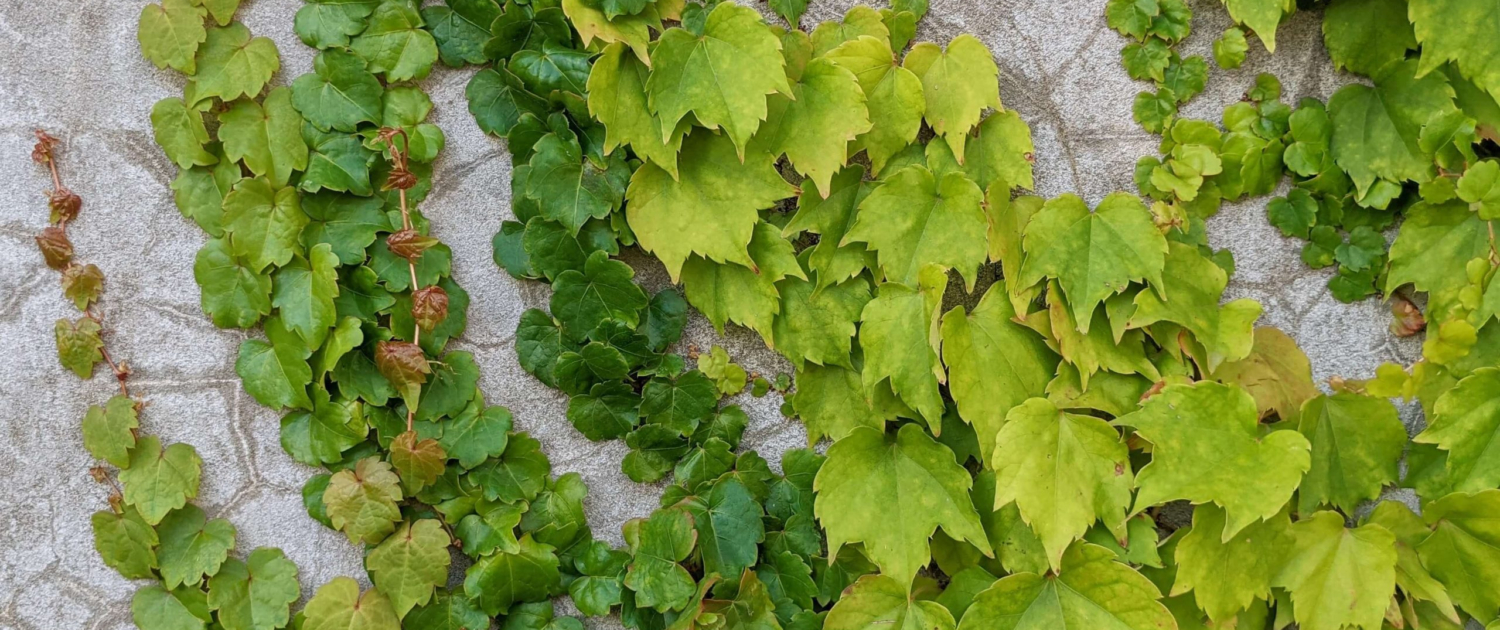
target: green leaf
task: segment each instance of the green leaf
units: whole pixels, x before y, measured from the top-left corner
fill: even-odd
[[[160,100],[152,107],[151,120],[156,143],[179,168],[185,169],[198,165],[214,164],[218,159],[205,148],[211,139],[204,125],[201,112],[188,106],[181,98],[172,97]]]
[[[1121,537],[1125,530],[1125,514],[1130,502],[1131,477],[1128,450],[1116,430],[1105,421],[1092,417],[1061,412],[1049,401],[1035,397],[1011,409],[993,442],[998,445],[993,454],[996,472],[995,510],[1014,501],[1021,515],[1041,539],[1053,570],[1059,569],[1065,550],[1098,520]]]
[[[240,0],[193,0],[195,4],[203,6],[218,25],[223,26],[231,21],[240,4]]]
[[[1108,195],[1092,213],[1082,199],[1070,194],[1048,201],[1039,212],[1032,216],[1025,230],[1024,248],[1027,254],[1019,275],[1019,284],[1010,286],[1011,292],[1032,286],[1045,277],[1057,277],[1081,332],[1088,332],[1096,306],[1106,298],[1122,291],[1132,282],[1146,282],[1159,289],[1163,286],[1163,270],[1169,249],[1166,240],[1154,224],[1150,213],[1138,198],[1124,193]]]
[[[779,312],[772,323],[772,341],[776,350],[798,367],[806,360],[821,365],[848,365],[854,334],[864,306],[871,298],[869,283],[864,278],[856,277],[839,284],[820,289],[812,282],[794,277],[787,277],[778,282],[776,288],[780,298]]]
[[[488,68],[475,74],[467,85],[465,92],[469,111],[483,132],[504,137],[524,113],[531,113],[540,117],[547,114],[549,107],[546,100],[527,91],[521,80],[505,68]]]
[[[1396,575],[1396,586],[1412,600],[1428,602],[1450,622],[1461,622],[1447,591],[1423,565],[1416,547],[1432,533],[1422,519],[1404,504],[1394,501],[1381,501],[1364,521],[1382,526],[1395,535],[1397,556]]]
[[[1476,493],[1454,493],[1423,506],[1423,517],[1432,533],[1416,546],[1422,563],[1447,589],[1454,603],[1466,611],[1482,618],[1495,615],[1500,609],[1500,549],[1500,531],[1495,527],[1496,515],[1500,513],[1500,490],[1492,489]]]
[[[732,478],[727,478],[714,484],[707,497],[690,499],[680,505],[692,516],[697,533],[697,542],[705,573],[724,575],[738,575],[755,564],[758,556],[758,545],[765,540],[762,509],[756,499],[741,482]]]
[[[1137,436],[1152,443],[1152,461],[1136,474],[1137,494],[1133,513],[1173,500],[1185,499],[1195,503],[1212,502],[1225,508],[1228,516],[1220,538],[1226,540],[1256,521],[1273,517],[1285,505],[1310,465],[1309,442],[1296,431],[1274,431],[1262,437],[1258,428],[1258,415],[1253,398],[1241,388],[1210,382],[1201,382],[1194,385],[1172,385],[1143,402],[1140,410],[1116,419],[1113,424],[1133,427]]]
[[[1000,462],[995,449],[997,437],[1009,412],[1029,398],[1043,395],[1057,368],[1058,360],[1042,338],[1015,322],[1016,314],[1008,300],[1006,283],[1002,279],[990,287],[971,314],[960,306],[946,313],[942,320],[942,358],[948,370],[949,390],[964,421],[973,426],[978,438],[981,462],[993,470]]]
[[[443,63],[453,67],[461,67],[466,64],[481,64],[488,61],[483,48],[491,35],[490,26],[502,13],[500,5],[494,0],[450,0],[443,6],[429,6],[421,8],[421,16],[435,40]]]
[[[1318,203],[1306,190],[1298,188],[1290,191],[1287,196],[1273,199],[1267,206],[1267,219],[1271,224],[1279,229],[1284,236],[1296,237],[1305,239],[1309,237],[1309,231],[1317,222]]]
[[[204,43],[198,48],[195,59],[197,71],[189,83],[189,88],[198,100],[216,97],[227,103],[241,96],[256,97],[280,67],[279,52],[271,39],[264,37],[252,38],[248,28],[237,22],[226,26],[208,29]]]
[[[1230,27],[1213,43],[1213,54],[1216,64],[1221,68],[1230,70],[1239,68],[1244,62],[1249,47],[1243,30],[1237,27]]]
[[[1018,187],[1032,189],[1034,185],[1032,162],[1035,149],[1029,128],[1016,111],[1006,110],[992,113],[979,124],[976,137],[965,147],[964,171],[981,189],[989,190],[992,184],[1001,183],[1004,188]]]
[[[681,125],[671,133],[663,132],[661,119],[653,116],[648,106],[646,87],[649,67],[633,55],[627,55],[625,44],[614,43],[604,48],[603,52],[593,63],[587,84],[589,111],[605,128],[604,152],[609,155],[618,147],[628,145],[637,156],[660,167],[675,179],[678,175],[677,154],[680,150],[685,128]]]
[[[120,471],[119,479],[123,487],[123,501],[137,509],[145,522],[153,525],[160,522],[170,512],[185,505],[188,499],[196,497],[199,489],[202,461],[192,446],[180,442],[163,449],[157,436],[146,435],[139,438],[130,455],[129,466]]]
[[[517,602],[533,602],[545,600],[559,584],[559,562],[552,546],[535,542],[529,534],[519,539],[519,551],[514,553],[500,552],[481,559],[468,568],[464,582],[464,590],[475,606],[492,616],[501,614]]]
[[[159,541],[158,535],[136,510],[128,508],[123,513],[100,511],[93,514],[91,520],[95,548],[106,565],[116,570],[127,579],[151,579],[159,563],[154,550]]]
[[[870,428],[856,428],[828,449],[828,459],[817,474],[815,513],[827,532],[830,557],[843,545],[863,542],[865,554],[900,585],[909,585],[919,569],[930,561],[928,540],[940,525],[952,538],[968,541],[989,556],[992,551],[969,495],[970,477],[955,461],[950,450],[931,439],[919,426],[908,424],[892,437]],[[896,521],[878,516],[889,505],[912,505],[915,500],[925,507]]]
[[[988,247],[986,238],[987,220],[982,209],[983,192],[963,174],[951,173],[937,176],[923,166],[910,166],[886,178],[860,205],[858,216],[839,244],[861,241],[876,252],[881,269],[889,281],[916,286],[920,272],[928,265],[935,264],[958,270],[971,290],[976,282],[978,268],[986,259]]]
[[[1488,452],[1487,443],[1500,429],[1500,369],[1484,368],[1473,372],[1436,400],[1428,427],[1411,441],[1421,444],[1433,444],[1447,453],[1445,470],[1454,491],[1475,492],[1492,488],[1500,483],[1500,460]]]
[[[310,411],[295,411],[284,416],[281,422],[280,439],[283,449],[299,462],[313,466],[336,463],[343,460],[343,453],[362,442],[368,434],[368,427],[359,402],[351,400],[331,401],[326,389],[320,386],[315,388]]]
[[[559,222],[575,235],[589,219],[603,219],[620,207],[632,172],[621,154],[617,154],[601,166],[584,157],[576,137],[568,130],[557,133],[549,133],[536,143],[530,162],[531,174],[528,180],[527,195],[538,201],[542,216]]]
[[[691,434],[701,420],[709,416],[717,406],[719,393],[714,383],[700,371],[692,370],[675,378],[655,377],[642,388],[642,400],[640,411],[646,422],[666,426],[680,434]]]
[[[1144,290],[1137,294],[1134,301],[1135,310],[1126,323],[1127,328],[1142,328],[1163,321],[1174,322],[1190,330],[1207,351],[1206,368],[1211,371],[1226,361],[1237,361],[1249,355],[1253,344],[1253,325],[1263,311],[1259,303],[1245,297],[1219,305],[1228,281],[1228,274],[1213,261],[1201,255],[1197,247],[1174,242],[1170,244],[1161,277],[1171,280],[1155,285],[1161,289],[1160,294]]]
[[[924,117],[937,135],[943,136],[955,155],[965,155],[965,141],[970,130],[979,123],[982,111],[987,108],[1002,110],[998,81],[998,69],[987,47],[973,35],[963,34],[952,39],[945,50],[933,43],[924,42],[914,46],[902,64],[922,81],[925,103]]]
[[[1387,66],[1404,60],[1408,50],[1417,48],[1417,41],[1408,18],[1408,6],[1404,0],[1379,0],[1372,2],[1357,2],[1350,0],[1340,0],[1331,3],[1326,10],[1323,22],[1324,42],[1336,67],[1367,76],[1377,76]]]
[[[304,44],[323,50],[334,48],[346,48],[350,42],[350,38],[359,34],[366,28],[366,20],[379,2],[378,0],[344,0],[339,2],[320,2],[304,4],[297,12],[294,19],[294,31]]]
[[[290,616],[290,606],[302,596],[297,577],[297,567],[277,548],[257,548],[243,561],[231,558],[225,561],[218,573],[208,580],[208,606],[218,612],[218,618],[226,630],[272,630],[286,626]]]
[[[540,48],[530,48],[519,51],[512,56],[507,66],[531,91],[540,95],[548,95],[558,91],[580,95],[586,91],[586,84],[589,71],[588,62],[590,54],[550,42],[545,40]]]
[[[301,208],[310,220],[301,232],[301,243],[309,252],[319,244],[327,244],[340,263],[346,265],[358,264],[364,260],[366,249],[375,241],[378,232],[390,230],[390,223],[382,208],[382,200],[372,197],[362,197],[329,191],[303,194]]]
[[[224,227],[234,256],[243,258],[251,270],[257,273],[272,265],[279,267],[287,264],[300,250],[300,232],[308,222],[307,215],[301,211],[298,192],[292,188],[275,188],[265,178],[247,178],[241,180],[224,199]]]
[[[1277,27],[1284,14],[1295,8],[1282,0],[1223,0],[1230,15],[1236,23],[1242,24],[1252,30],[1262,42],[1268,52],[1275,53],[1276,43],[1275,38]]]
[[[954,630],[955,622],[951,613],[941,604],[932,600],[914,598],[909,592],[911,590],[896,580],[884,575],[867,575],[854,582],[827,614],[822,626],[826,630],[872,630],[876,628],[891,628],[931,630]]]
[[[885,422],[896,417],[897,408],[905,408],[886,387],[881,388],[873,400],[867,398],[862,384],[860,371],[831,364],[823,366],[805,362],[796,372],[797,393],[791,397],[791,404],[806,426],[809,443],[814,444],[826,437],[835,441],[839,440],[856,427],[865,426],[882,430]]]
[[[133,621],[137,627],[149,630],[203,630],[206,622],[194,614],[191,608],[171,592],[158,585],[153,584],[142,588],[136,592],[132,599],[130,607]]]
[[[551,466],[538,441],[522,432],[510,436],[502,458],[489,461],[470,471],[470,479],[483,488],[486,499],[513,503],[519,501],[533,501],[544,488],[550,475]]]
[[[725,136],[698,131],[686,138],[679,156],[679,177],[675,180],[664,170],[651,163],[644,164],[635,173],[626,194],[629,225],[641,246],[662,261],[674,283],[678,280],[684,264],[692,253],[720,263],[731,262],[754,268],[748,249],[756,224],[761,222],[757,210],[771,207],[796,191],[781,178],[766,154],[749,155],[743,163],[736,155],[732,143]]]
[[[61,318],[54,325],[54,335],[60,363],[81,378],[87,379],[92,376],[94,365],[103,359],[102,350],[104,345],[100,335],[102,329],[98,322],[88,317],[81,317],[76,322]]]
[[[375,190],[370,183],[370,167],[377,157],[374,152],[364,147],[358,136],[334,132],[324,133],[318,131],[312,124],[303,127],[304,139],[310,148],[309,165],[298,185],[303,191],[314,192],[329,190],[347,192],[363,196],[374,194]]]
[[[476,395],[463,411],[444,422],[442,435],[439,442],[449,457],[458,461],[463,468],[471,469],[491,457],[498,457],[505,452],[509,441],[509,432],[514,424],[510,412],[503,407],[495,406],[486,407],[482,398]]]
[[[319,244],[311,248],[307,260],[299,256],[276,270],[273,278],[274,284],[272,303],[278,310],[280,319],[287,328],[301,337],[309,348],[319,347],[336,321],[336,314],[334,300],[338,293],[337,276],[338,259],[327,244]]]
[[[428,604],[416,608],[409,612],[403,620],[403,627],[413,630],[466,630],[483,628],[492,621],[461,592],[451,592],[440,587],[436,594]]]
[[[377,544],[395,531],[395,523],[402,521],[397,502],[402,499],[400,480],[389,464],[375,457],[360,460],[353,468],[340,471],[333,475],[323,496],[329,518],[335,529],[343,531],[352,543]]]
[[[1208,68],[1204,59],[1200,56],[1195,55],[1182,60],[1174,56],[1163,73],[1163,78],[1159,83],[1162,88],[1169,90],[1179,103],[1185,103],[1203,91],[1206,85]]]
[[[844,43],[824,54],[826,59],[854,73],[865,96],[871,128],[857,139],[850,151],[865,150],[876,174],[881,173],[890,157],[916,140],[926,106],[921,79],[911,71],[898,65],[890,43],[886,38],[864,35]]]
[[[1337,512],[1324,511],[1305,516],[1291,527],[1294,544],[1284,567],[1273,581],[1273,585],[1288,589],[1294,606],[1294,616],[1300,627],[1309,630],[1335,630],[1349,626],[1379,627],[1395,590],[1396,540],[1388,530],[1376,524],[1367,524],[1355,529],[1346,529],[1343,516]]]
[[[1452,100],[1454,93],[1443,75],[1434,73],[1419,77],[1416,61],[1391,63],[1377,79],[1375,87],[1353,85],[1343,88],[1329,99],[1328,108],[1333,125],[1332,149],[1337,164],[1348,173],[1363,196],[1378,179],[1400,183],[1406,181],[1427,182],[1433,174],[1432,156],[1421,148],[1419,141],[1422,127],[1435,117],[1455,110]]]
[[[241,161],[257,176],[268,176],[274,186],[285,186],[293,172],[306,169],[308,161],[308,150],[301,137],[302,117],[293,107],[291,90],[285,87],[272,89],[261,103],[246,99],[237,101],[219,117],[221,125],[218,134],[223,143],[226,155],[230,160]]]
[[[1387,293],[1410,282],[1417,290],[1436,295],[1460,289],[1466,284],[1467,275],[1464,268],[1470,259],[1488,255],[1490,222],[1482,221],[1462,203],[1451,202],[1438,205],[1419,202],[1406,210],[1406,218],[1389,252],[1390,266],[1385,281]]]
[[[183,216],[192,219],[212,237],[222,236],[222,199],[241,178],[240,166],[220,153],[216,158],[217,162],[211,167],[195,167],[180,171],[171,185],[174,195],[174,202]]]
[[[1124,35],[1140,40],[1145,38],[1152,23],[1161,10],[1157,0],[1109,0],[1106,5],[1106,17],[1108,26]]]
[[[1384,486],[1397,480],[1397,465],[1404,448],[1407,433],[1393,405],[1382,399],[1345,392],[1311,399],[1304,405],[1299,428],[1312,445],[1312,464],[1299,489],[1299,512],[1311,514],[1319,505],[1328,505],[1351,512],[1362,502],[1377,498]]]
[[[135,401],[127,396],[117,395],[111,397],[104,406],[90,405],[82,421],[83,444],[92,456],[123,469],[129,466],[129,451],[136,446],[136,430],[139,426]]]
[[[634,557],[624,578],[624,585],[635,593],[635,604],[661,612],[683,608],[693,596],[696,590],[694,579],[679,563],[691,554],[698,536],[693,517],[683,510],[674,508],[655,511],[649,519],[639,519],[625,523],[625,537]]]
[[[769,101],[767,118],[755,135],[755,142],[773,156],[785,155],[796,170],[807,177],[822,191],[829,190],[830,180],[847,161],[847,145],[872,128],[860,83],[852,72],[830,60],[818,58],[808,63],[801,76],[791,87],[790,95],[774,95]]]
[[[1500,162],[1493,160],[1485,160],[1470,167],[1457,182],[1457,196],[1470,204],[1470,208],[1476,211],[1481,219],[1488,220],[1500,219],[1500,184]]]
[[[1144,91],[1137,94],[1132,105],[1133,119],[1149,132],[1160,134],[1166,130],[1178,113],[1176,97],[1169,90],[1162,88],[1153,93]]]
[[[774,336],[774,319],[782,309],[776,283],[788,277],[805,278],[791,243],[781,237],[775,226],[762,221],[756,225],[747,249],[753,264],[748,267],[730,263],[720,264],[696,256],[689,259],[682,268],[682,280],[687,301],[698,308],[721,333],[726,322],[734,322],[760,332],[763,337]]]
[[[1044,628],[1103,627],[1133,630],[1151,630],[1176,627],[1170,611],[1158,601],[1161,593],[1150,581],[1129,566],[1116,562],[1114,551],[1085,543],[1074,543],[1064,555],[1061,569],[1055,577],[1029,573],[1017,573],[1004,578],[976,596],[959,626],[963,630],[993,629],[998,630],[1040,630]]]
[[[779,39],[765,27],[760,14],[753,8],[722,2],[710,12],[699,36],[681,27],[669,29],[662,34],[651,54],[652,71],[646,85],[652,110],[661,118],[662,138],[666,142],[680,120],[691,112],[699,124],[710,129],[723,128],[741,158],[745,157],[745,146],[767,115],[767,95],[776,92],[790,94]]]
[[[1172,51],[1165,40],[1153,38],[1142,41],[1129,43],[1121,51],[1122,62],[1128,74],[1132,79],[1140,81],[1150,80],[1159,82],[1164,80],[1165,72],[1171,61]]]
[[[844,43],[866,36],[889,41],[889,32],[879,12],[869,6],[856,6],[849,9],[840,21],[827,21],[819,24],[810,34],[813,57],[820,57]]]
[[[359,56],[339,49],[321,51],[313,60],[313,72],[299,76],[292,84],[293,103],[298,111],[311,123],[320,130],[354,131],[361,122],[376,122],[380,120],[381,99],[384,89],[378,79],[366,69],[366,61]]]
[[[368,62],[369,72],[384,74],[387,82],[394,82],[425,78],[438,58],[438,48],[432,34],[422,29],[422,18],[415,4],[400,0],[386,0],[376,7],[368,20],[368,27],[358,36],[351,40],[350,49]]]
[[[395,533],[369,552],[366,562],[373,583],[388,597],[397,617],[405,617],[413,607],[428,603],[436,587],[447,585],[448,567],[451,560],[448,548],[451,540],[439,521],[430,518],[403,524]]]
[[[945,377],[937,349],[941,342],[939,313],[947,278],[937,266],[923,270],[919,289],[892,283],[881,284],[875,299],[866,304],[862,316],[860,343],[866,353],[862,379],[867,398],[873,399],[881,383],[888,380],[890,389],[905,403],[920,413],[930,426],[938,426],[945,407],[938,387]]]
[[[1416,38],[1422,45],[1421,73],[1426,73],[1451,60],[1463,75],[1500,100],[1500,45],[1487,35],[1494,20],[1493,7],[1480,0],[1413,0],[1409,6],[1408,16],[1414,26]]]
[[[354,579],[340,576],[321,586],[300,614],[303,618],[300,630],[397,630],[401,627],[400,618],[388,597],[379,588],[372,588],[361,594],[359,585]]]
[[[181,585],[196,586],[205,578],[217,574],[235,543],[236,531],[232,524],[221,518],[208,520],[201,509],[190,504],[168,514],[156,528],[161,542],[157,552],[163,584],[174,589]]]
[[[856,209],[874,188],[874,184],[863,181],[865,169],[857,164],[845,168],[833,177],[826,194],[814,184],[806,183],[809,189],[799,196],[797,212],[782,230],[782,237],[794,237],[804,231],[820,235],[818,243],[811,247],[811,252],[806,260],[808,269],[816,272],[816,294],[855,276],[865,269],[870,256],[864,243],[840,244],[856,217]]]
[[[305,341],[286,328],[279,318],[271,318],[265,324],[266,341],[248,339],[241,343],[235,369],[246,391],[260,403],[277,409],[285,407],[312,409],[313,405],[305,390],[312,380],[312,371],[306,361],[311,354]]]
[[[607,253],[600,251],[590,255],[582,272],[575,270],[565,271],[557,276],[550,305],[552,311],[563,325],[564,330],[571,338],[580,339],[606,319],[615,319],[632,326],[638,325],[640,312],[649,303],[645,294],[632,280],[635,272],[625,263],[610,259]]]
[[[195,52],[208,36],[203,23],[206,12],[201,8],[195,6],[188,0],[164,0],[159,4],[148,4],[142,8],[138,21],[137,36],[143,55],[159,68],[170,67],[189,75],[196,73]]]
[[[1253,523],[1226,541],[1221,535],[1227,520],[1225,511],[1211,503],[1194,507],[1192,526],[1179,540],[1174,556],[1177,569],[1171,595],[1176,596],[1191,591],[1197,606],[1216,622],[1230,620],[1257,600],[1269,601],[1271,597],[1271,582],[1280,569],[1293,543],[1291,523],[1284,511],[1266,520]]]

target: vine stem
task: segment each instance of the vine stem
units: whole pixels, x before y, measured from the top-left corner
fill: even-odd
[[[405,151],[397,148],[395,137],[400,136],[403,142],[408,142],[404,129],[397,127],[388,139],[390,153],[394,168],[393,172],[407,171],[407,159]],[[413,224],[411,220],[406,191],[406,187],[397,187],[400,208],[403,224],[403,230],[413,230]],[[413,295],[420,288],[414,262],[408,257],[408,268]],[[416,321],[415,312],[413,312],[413,334],[412,343],[420,348],[420,333],[421,327]],[[414,406],[408,405],[406,420],[406,431],[414,431]]]
[[[63,185],[54,151],[58,141],[43,130],[37,129],[35,133],[37,141],[33,151],[33,159],[47,166],[54,188],[45,194],[51,199],[74,195],[69,189]],[[99,348],[100,355],[109,367],[116,380],[121,395],[129,398],[130,394],[126,382],[129,372],[113,359],[106,346],[101,344]],[[103,317],[92,304],[83,309],[84,315],[101,327],[101,335],[106,332]],[[56,226],[66,234],[67,225],[71,217],[66,212],[58,215]],[[78,264],[70,262],[64,272]]]

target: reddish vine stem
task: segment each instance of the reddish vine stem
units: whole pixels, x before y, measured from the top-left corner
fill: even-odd
[[[386,139],[393,168],[386,184],[387,189],[394,188],[398,191],[399,204],[403,225],[403,231],[414,230],[408,204],[407,191],[415,181],[408,168],[406,148],[398,148],[395,138],[400,136],[403,146],[409,146],[409,140],[403,128],[385,128],[380,133]],[[413,296],[420,289],[414,259],[407,257],[408,268]],[[421,326],[416,322],[415,301],[413,301],[413,331],[412,344],[420,347],[420,336]],[[408,432],[414,431],[414,405],[407,405],[406,428]]]
[[[63,184],[57,164],[56,151],[60,141],[38,128],[34,133],[37,140],[31,156],[34,161],[47,167],[53,183],[53,190],[45,191],[52,214],[50,223],[59,230],[65,240],[68,223],[76,217],[81,208],[81,199]],[[121,396],[131,397],[126,382],[130,372],[129,368],[116,362],[105,346],[101,345],[99,349],[100,355],[115,377]],[[103,316],[90,304],[82,309],[85,316],[100,326],[101,335],[105,334]],[[59,270],[65,274],[79,264],[70,260]]]

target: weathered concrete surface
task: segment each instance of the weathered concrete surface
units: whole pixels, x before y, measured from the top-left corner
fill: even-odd
[[[62,157],[64,180],[85,199],[83,218],[70,230],[81,260],[98,264],[109,277],[103,311],[110,324],[110,349],[134,367],[133,388],[150,403],[142,418],[143,430],[196,446],[206,465],[200,505],[239,528],[239,551],[278,545],[299,565],[306,592],[336,575],[363,576],[357,549],[303,514],[298,489],[312,471],[291,461],[277,443],[278,416],[243,394],[232,368],[242,333],[215,329],[201,311],[190,267],[205,235],[176,212],[167,186],[176,171],[153,145],[147,113],[155,100],[181,92],[181,78],[151,67],[138,53],[134,24],[143,0],[2,0],[0,6],[0,271],[0,410],[0,610],[0,629],[62,630],[130,627],[128,603],[133,586],[102,565],[93,550],[88,516],[105,505],[106,490],[90,481],[77,423],[87,405],[104,401],[113,390],[107,374],[83,383],[60,368],[53,354],[52,322],[75,313],[60,297],[56,274],[43,266],[30,238],[45,225],[45,173],[28,160],[32,128],[43,127],[65,140]],[[617,472],[623,445],[588,443],[562,419],[566,400],[519,370],[511,337],[521,311],[547,302],[545,286],[513,281],[490,262],[489,239],[508,214],[508,162],[502,142],[482,135],[465,109],[463,88],[470,72],[439,69],[425,83],[450,143],[437,167],[436,190],[423,207],[439,236],[454,248],[456,277],[472,295],[468,332],[457,346],[476,353],[487,398],[514,411],[519,426],[540,438],[558,473],[578,470],[590,484],[589,518],[598,535],[618,543],[620,523],[653,508],[660,488],[634,485]],[[1002,98],[1031,124],[1037,141],[1037,192],[1048,196],[1075,190],[1094,203],[1112,190],[1132,190],[1131,166],[1157,143],[1130,120],[1130,99],[1145,86],[1128,80],[1118,61],[1123,40],[1104,27],[1102,0],[1066,0],[1055,2],[935,0],[919,38],[944,42],[963,31],[978,35],[993,49],[1003,73]],[[1385,308],[1376,301],[1339,305],[1323,289],[1328,273],[1308,270],[1298,260],[1299,243],[1281,237],[1264,221],[1264,199],[1226,206],[1209,228],[1214,245],[1233,249],[1239,265],[1230,297],[1256,297],[1267,309],[1262,322],[1284,328],[1304,346],[1320,381],[1330,376],[1368,377],[1382,360],[1415,360],[1419,344],[1389,336]],[[1259,71],[1273,71],[1285,81],[1288,103],[1304,96],[1326,97],[1348,78],[1335,75],[1320,42],[1316,15],[1300,15],[1282,27],[1280,52],[1272,59],[1256,44],[1245,67],[1232,73],[1213,69],[1209,89],[1186,109],[1188,115],[1213,118],[1244,91]],[[283,53],[278,85],[310,69],[312,53],[291,32],[298,0],[250,0],[239,15],[255,34],[271,37]],[[776,465],[780,451],[805,443],[803,430],[778,415],[779,398],[743,398],[755,421],[746,440]],[[771,374],[786,368],[750,334],[737,330],[721,341],[745,367]],[[1211,1],[1196,2],[1195,34],[1183,50],[1207,55],[1212,39],[1228,25],[1223,10]],[[853,0],[817,1],[805,23],[839,16]],[[700,318],[691,327],[688,341],[706,348],[717,339]],[[658,285],[665,281],[658,265],[636,260],[643,274]]]

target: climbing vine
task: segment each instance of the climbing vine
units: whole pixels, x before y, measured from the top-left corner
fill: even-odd
[[[310,2],[295,17],[295,31],[317,58],[289,87],[270,87],[280,61],[275,45],[233,18],[236,0],[161,0],[140,17],[141,51],[189,77],[183,96],[157,102],[150,114],[157,142],[177,168],[177,207],[210,237],[194,263],[205,313],[226,329],[261,327],[265,339],[247,339],[235,364],[247,392],[264,406],[285,410],[281,445],[296,461],[326,469],[303,488],[309,516],[365,545],[371,589],[339,577],[294,614],[296,568],[273,548],[234,557],[234,528],[187,503],[196,494],[201,463],[189,446],[137,434],[139,406],[126,387],[129,369],[106,353],[95,266],[75,263],[66,230],[82,202],[61,184],[55,141],[40,132],[34,158],[50,169],[52,224],[36,240],[83,317],[56,324],[59,361],[85,379],[102,360],[119,380],[120,394],[84,417],[85,447],[117,470],[120,488],[94,523],[101,557],[125,576],[159,583],[139,590],[132,607],[137,626],[150,629],[581,628],[581,621],[554,615],[550,598],[566,593],[586,616],[617,613],[632,628],[1459,627],[1500,617],[1500,466],[1485,447],[1500,428],[1496,51],[1483,0],[1339,0],[1322,7],[1325,40],[1336,67],[1368,77],[1324,102],[1281,103],[1281,84],[1259,76],[1219,123],[1179,118],[1177,107],[1203,91],[1209,70],[1203,57],[1180,57],[1193,12],[1180,0],[1108,0],[1106,21],[1132,41],[1121,52],[1127,73],[1154,83],[1134,104],[1136,120],[1162,137],[1161,156],[1143,158],[1135,170],[1141,196],[1112,193],[1094,207],[1072,195],[1043,199],[1027,194],[1033,184],[1030,130],[1002,103],[994,56],[973,36],[913,43],[926,2],[899,0],[889,8],[854,7],[840,20],[800,29],[805,2],[772,0],[786,27],[767,24],[758,10],[710,0],[455,0],[422,8],[409,1]],[[482,65],[466,89],[470,111],[482,130],[505,139],[512,161],[512,220],[493,238],[495,262],[515,277],[551,284],[549,309],[526,312],[516,332],[517,357],[535,379],[570,396],[566,419],[590,440],[624,439],[623,473],[642,483],[671,478],[656,512],[624,524],[625,550],[595,540],[582,513],[587,490],[576,473],[555,478],[536,440],[516,431],[505,409],[484,404],[473,356],[445,348],[464,329],[469,296],[451,278],[451,255],[419,211],[445,138],[419,85],[437,63]],[[1262,307],[1251,300],[1223,301],[1234,258],[1209,246],[1204,223],[1224,201],[1269,194],[1291,173],[1292,190],[1266,207],[1283,234],[1304,239],[1303,260],[1337,266],[1332,295],[1348,302],[1379,292],[1392,296],[1398,334],[1416,334],[1430,321],[1423,361],[1382,367],[1371,381],[1339,381],[1325,394],[1312,382],[1309,361],[1284,333],[1255,325]],[[781,473],[740,444],[748,417],[722,399],[740,393],[750,378],[721,348],[676,354],[690,305],[722,332],[731,324],[755,330],[795,371],[794,390],[783,410],[806,425],[811,447],[782,453]],[[1281,0],[1227,0],[1236,24],[1213,44],[1220,67],[1238,67],[1251,54],[1247,32],[1274,51],[1277,23],[1298,8]],[[637,246],[664,265],[675,286],[648,296],[618,255]],[[1429,426],[1411,440],[1387,396],[1420,401]],[[1397,484],[1421,498],[1420,511],[1381,497]],[[467,556],[462,584],[448,584],[454,552]],[[756,375],[754,394],[794,389]]]

